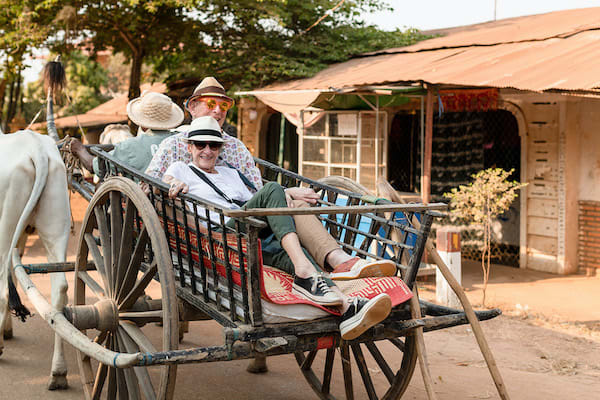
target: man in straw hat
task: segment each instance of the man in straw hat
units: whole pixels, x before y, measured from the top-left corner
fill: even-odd
[[[262,181],[261,176],[252,156],[244,144],[239,140],[222,131],[222,127],[225,122],[228,110],[233,106],[234,100],[227,95],[223,86],[213,77],[205,77],[195,89],[192,95],[186,100],[185,105],[193,120],[205,116],[211,116],[219,123],[223,136],[223,148],[216,165],[226,165],[239,171],[245,184],[255,191],[262,187]],[[168,167],[176,161],[181,161],[188,163],[192,161],[191,154],[185,141],[187,134],[185,127],[181,127],[180,132],[162,142],[146,170],[147,174],[160,180]]]
[[[347,296],[341,292],[334,282],[325,278],[321,271],[321,267],[302,249],[306,239],[318,236],[320,241],[331,241],[340,252],[345,254],[315,216],[308,216],[315,220],[316,229],[309,235],[303,237],[297,229],[293,218],[288,215],[274,215],[265,217],[257,217],[268,224],[260,236],[273,234],[280,245],[276,252],[263,252],[264,262],[274,266],[294,276],[292,291],[298,295],[318,304],[338,307],[343,315],[340,325],[341,336],[345,340],[351,340],[359,336],[368,329],[387,317],[391,310],[391,298],[383,292],[370,299]],[[174,199],[180,192],[192,194],[218,205],[225,209],[285,208],[288,204],[284,190],[277,182],[269,182],[254,194],[250,192],[236,172],[229,167],[216,165],[224,140],[220,124],[209,115],[193,120],[185,141],[193,160],[189,163],[178,161],[169,166],[162,179],[170,184],[169,196]],[[390,260],[376,261],[361,260],[370,265],[362,270],[365,276],[393,276],[396,272],[395,266]],[[214,223],[219,224],[222,216],[211,211],[208,216]],[[232,228],[236,226],[234,220],[224,216],[225,225]]]
[[[137,170],[144,171],[150,162],[160,143],[166,138],[172,135],[171,129],[181,124],[184,117],[183,111],[166,95],[154,92],[144,91],[140,97],[130,101],[127,106],[127,113],[129,118],[142,129],[143,133],[135,137],[116,144],[110,154],[117,159]],[[101,175],[97,158],[90,154],[80,141],[74,140],[71,146],[72,151],[81,161],[83,166],[91,172]]]

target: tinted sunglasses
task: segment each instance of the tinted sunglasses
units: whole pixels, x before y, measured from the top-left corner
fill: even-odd
[[[233,106],[233,102],[228,100],[218,100],[210,98],[200,98],[196,100],[205,103],[208,109],[212,110],[218,105],[222,111],[228,111]]]
[[[192,141],[193,145],[199,150],[203,149],[207,146],[209,146],[211,150],[217,150],[221,148],[223,144],[224,143],[218,142],[208,142]]]

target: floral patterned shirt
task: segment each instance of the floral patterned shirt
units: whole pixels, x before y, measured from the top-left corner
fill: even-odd
[[[163,140],[153,157],[145,172],[154,178],[161,179],[170,165],[177,161],[181,161],[187,164],[192,161],[191,153],[188,150],[186,139],[188,133],[182,132],[169,137]],[[239,140],[223,132],[224,144],[222,148],[221,153],[217,161],[217,165],[225,165],[229,164],[243,174],[255,186],[257,190],[263,187],[260,171],[257,167],[252,156],[244,144]]]

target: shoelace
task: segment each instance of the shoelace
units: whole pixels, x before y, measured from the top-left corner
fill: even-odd
[[[353,297],[351,301],[350,307],[354,307],[354,313],[357,313],[358,309],[359,302],[359,298],[357,297]]]
[[[319,289],[325,294],[326,294],[332,291],[331,290],[324,279],[323,275],[322,274],[318,274],[314,279],[314,280],[313,284],[311,288],[311,292],[315,292],[315,289]]]

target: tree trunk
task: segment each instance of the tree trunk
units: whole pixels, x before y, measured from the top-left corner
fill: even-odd
[[[6,88],[7,84],[7,80],[8,79],[4,78],[0,81],[0,125],[4,126],[2,117],[5,100]]]
[[[15,77],[13,76],[12,75],[11,80],[9,86],[8,98],[8,102],[5,116],[3,130],[8,133],[8,126],[12,118],[12,110],[14,101],[15,83]]]
[[[144,55],[142,51],[136,51],[138,52],[133,52],[131,65],[129,86],[128,95],[129,101],[140,96],[141,69],[142,68],[143,60]]]

